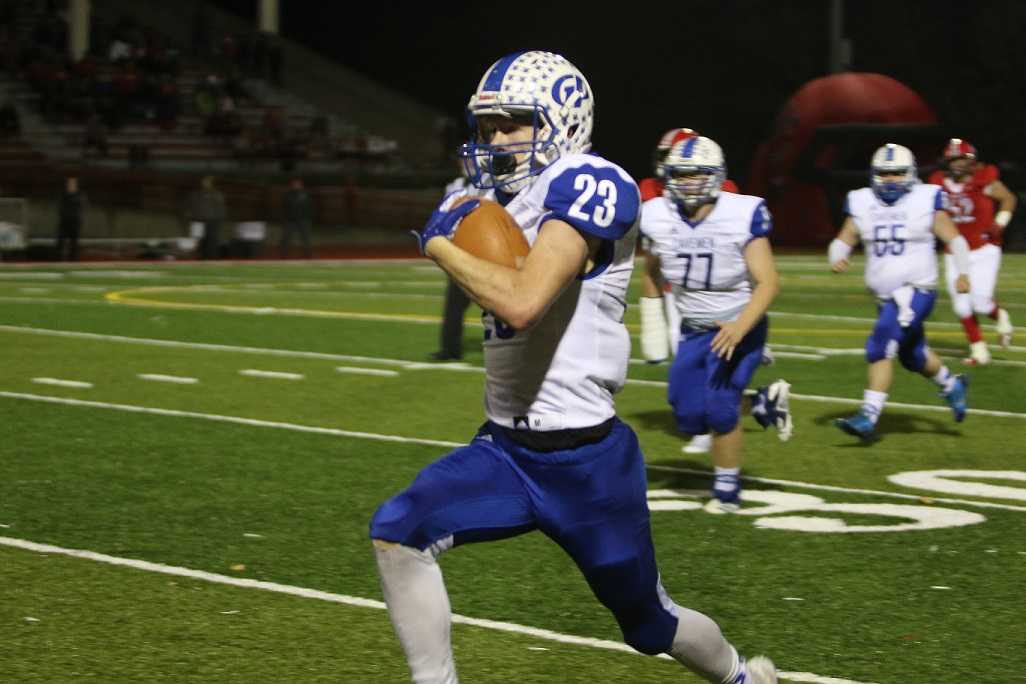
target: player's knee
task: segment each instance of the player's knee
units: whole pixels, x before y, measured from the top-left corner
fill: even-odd
[[[727,434],[734,430],[740,418],[739,407],[737,402],[730,404],[724,403],[711,408],[708,413],[708,424],[711,431],[720,434]]]
[[[952,304],[953,310],[956,316],[960,319],[964,319],[970,317],[973,312],[973,306],[970,297],[966,296],[960,296],[956,295],[953,299]]]
[[[918,372],[922,371],[926,364],[926,355],[925,350],[921,347],[917,347],[909,350],[903,350],[899,353],[898,358],[902,366],[908,370],[914,372]]]
[[[706,418],[705,412],[694,407],[687,408],[675,408],[674,415],[680,432],[691,435],[705,434],[710,430]]]
[[[867,363],[874,363],[881,360],[895,357],[898,350],[898,342],[888,336],[882,331],[874,329],[874,333],[867,339],[865,347],[865,355]]]
[[[660,606],[657,610],[649,611],[639,615],[628,624],[620,622],[621,629],[625,643],[641,653],[648,655],[657,655],[669,651],[672,646],[676,630],[677,619]]]
[[[371,539],[377,541],[385,541],[397,543],[402,543],[407,535],[407,526],[406,522],[412,510],[412,504],[408,495],[404,492],[389,499],[380,506],[371,518],[369,529]]]
[[[972,298],[972,311],[977,314],[988,315],[993,311],[996,305],[992,298],[986,297],[988,298]]]

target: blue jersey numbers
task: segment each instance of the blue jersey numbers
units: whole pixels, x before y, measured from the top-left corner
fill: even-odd
[[[712,290],[713,262],[714,254],[712,252],[694,254],[682,253],[676,255],[684,261],[684,274],[681,285],[686,290]],[[692,273],[692,266],[696,264],[695,272]],[[704,280],[701,276],[704,271]]]
[[[873,247],[874,255],[878,257],[884,257],[888,255],[892,255],[896,256],[904,253],[906,240],[905,227],[903,224],[891,224],[887,225],[875,225],[873,228]]]

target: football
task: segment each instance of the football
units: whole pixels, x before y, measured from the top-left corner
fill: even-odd
[[[529,252],[530,247],[520,228],[514,219],[503,206],[493,200],[481,199],[479,206],[461,220],[453,237],[453,242],[462,249],[482,259],[516,269]]]

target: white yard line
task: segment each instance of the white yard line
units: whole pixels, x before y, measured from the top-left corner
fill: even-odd
[[[352,361],[397,366],[406,369],[446,370],[461,372],[484,373],[484,368],[463,363],[446,364],[442,363],[414,362],[405,360],[384,358],[237,346],[130,337],[70,331],[65,331],[5,325],[0,325],[0,332],[7,332],[120,342],[135,344],[188,349],[199,349],[239,353],[263,354],[299,358],[310,358],[343,361]],[[791,393],[792,399],[849,405],[861,405],[861,399]],[[980,409],[969,409],[969,413],[975,415],[1009,418],[1026,419],[1026,413],[1021,413]],[[889,402],[888,406],[934,412],[948,412],[949,408],[942,406]],[[667,382],[627,378],[627,385],[666,387]]]
[[[222,415],[84,400],[52,396],[0,391],[0,398],[7,398],[81,407],[96,408],[169,417],[184,417],[225,423],[290,430],[300,432],[378,441],[404,443],[452,448],[465,446],[466,442],[456,442],[362,432]],[[742,476],[750,480],[799,488],[901,499],[917,499],[928,498],[932,500],[974,506],[1026,512],[1026,507],[958,499],[943,499],[931,496],[919,496],[892,492],[842,487],[804,482]],[[649,469],[709,476],[710,472],[669,466],[647,465]]]
[[[175,376],[159,374],[138,374],[137,377],[144,380],[180,384],[195,384],[199,383],[199,379],[191,377]]]
[[[168,417],[192,418],[216,422],[290,430],[300,432],[378,441],[404,443],[451,448],[465,446],[465,443],[397,436],[304,425],[298,424],[205,413],[82,400],[52,396],[0,391],[0,397],[65,405],[95,408]]]
[[[270,371],[255,369],[246,369],[238,371],[240,375],[251,377],[274,379],[297,380],[303,380],[305,375],[301,374],[288,372]]]
[[[286,584],[229,576],[188,568],[108,555],[86,550],[72,549],[13,538],[0,536],[0,545],[41,554],[59,555],[144,571],[248,589],[252,589],[364,608],[385,610],[387,606],[381,601],[327,592]],[[453,623],[517,634],[559,643],[641,655],[634,649],[620,642],[571,635],[517,624],[452,614]],[[780,672],[779,676],[787,680],[817,684],[865,684],[851,680],[823,676],[805,672]]]
[[[379,369],[374,369],[357,367],[343,366],[338,366],[335,370],[340,373],[351,374],[358,374],[385,377],[396,377],[400,375],[398,371]]]
[[[67,380],[45,377],[32,378],[32,382],[38,384],[75,388],[92,388],[93,384],[88,382]]]

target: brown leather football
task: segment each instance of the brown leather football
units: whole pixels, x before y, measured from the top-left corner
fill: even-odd
[[[453,242],[462,249],[480,258],[512,268],[519,266],[517,257],[527,257],[530,247],[520,228],[514,219],[503,206],[493,200],[481,199],[478,207],[461,220],[453,237]]]

